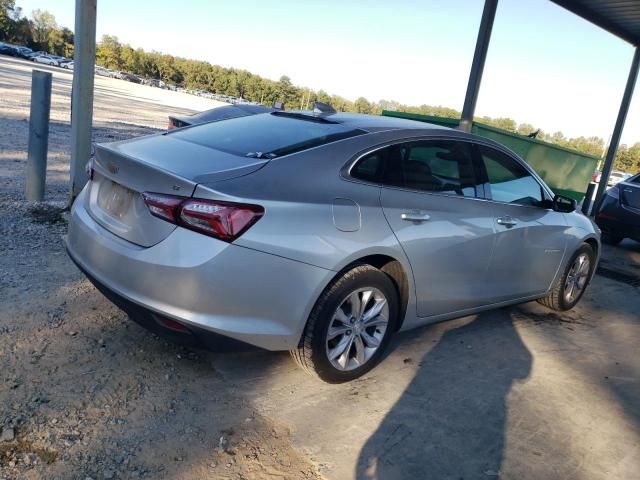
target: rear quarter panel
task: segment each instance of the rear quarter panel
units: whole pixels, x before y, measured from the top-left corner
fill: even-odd
[[[404,255],[385,219],[380,206],[380,187],[347,180],[341,176],[340,171],[347,161],[360,151],[378,143],[383,143],[400,134],[395,131],[364,135],[297,154],[275,159],[257,172],[240,178],[198,186],[194,196],[233,201],[242,201],[262,205],[265,209],[265,216],[237,240],[236,244],[337,271],[356,259],[370,254],[386,254],[404,259]],[[338,213],[349,203],[354,204],[359,221],[355,228],[342,228]]]
[[[265,216],[234,242],[238,245],[306,263],[338,272],[357,260],[370,255],[386,255],[400,262],[407,277],[409,288],[407,319],[415,316],[415,290],[411,266],[385,218],[380,205],[380,187],[346,179],[340,173],[346,162],[359,153],[372,147],[413,133],[391,131],[364,135],[297,154],[275,159],[257,172],[240,178],[198,186],[194,196],[259,204],[265,208]],[[345,211],[348,219],[346,228],[340,217]],[[316,298],[310,299],[312,308]],[[359,221],[352,221],[355,214]]]

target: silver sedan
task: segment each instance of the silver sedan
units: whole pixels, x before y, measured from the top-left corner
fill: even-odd
[[[89,168],[90,179],[73,206],[67,242],[68,254],[106,296],[148,329],[176,339],[213,347],[248,344],[271,350],[288,350],[304,369],[329,382],[349,381],[370,370],[380,359],[394,332],[516,303],[537,300],[555,310],[571,309],[580,299],[595,270],[600,250],[600,234],[591,220],[575,211],[574,201],[554,194],[520,158],[496,142],[454,130],[404,119],[339,113],[321,109],[311,112],[273,112],[204,124],[131,140],[99,145]]]

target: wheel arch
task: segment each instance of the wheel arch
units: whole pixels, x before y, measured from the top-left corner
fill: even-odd
[[[600,245],[596,238],[592,237],[589,237],[585,239],[584,238],[583,242],[588,244],[593,250],[596,256],[596,260],[599,256],[600,250]]]
[[[412,298],[411,292],[412,282],[412,273],[409,265],[387,252],[383,253],[374,253],[358,257],[349,261],[346,265],[342,266],[336,274],[331,279],[327,285],[331,284],[335,280],[349,270],[358,265],[366,264],[378,269],[384,273],[391,279],[398,294],[399,302],[398,322],[395,326],[394,331],[399,330],[404,322],[409,304]]]

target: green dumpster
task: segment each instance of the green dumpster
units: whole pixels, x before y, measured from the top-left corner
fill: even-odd
[[[591,179],[600,158],[539,140],[530,138],[500,129],[479,123],[473,121],[472,133],[495,141],[514,151],[530,165],[544,180],[554,192],[568,196],[578,201],[583,199],[587,186]],[[455,119],[384,110],[382,115],[416,120],[453,128],[458,126],[459,121]]]

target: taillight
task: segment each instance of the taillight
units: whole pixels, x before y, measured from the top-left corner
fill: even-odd
[[[148,192],[144,192],[143,198],[151,214],[159,218],[183,227],[224,241],[231,242],[235,240],[251,226],[261,218],[264,213],[264,208],[257,205],[245,204],[230,202],[188,198]]]
[[[166,195],[143,192],[143,198],[151,214],[155,216],[168,221],[172,223],[176,223],[176,211],[184,199],[184,198]]]

